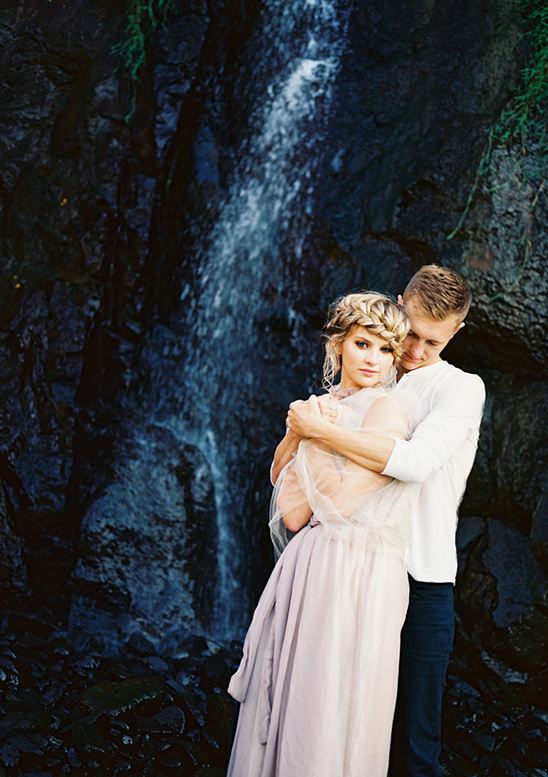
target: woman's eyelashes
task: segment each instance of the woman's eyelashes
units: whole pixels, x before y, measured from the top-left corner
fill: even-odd
[[[370,343],[366,341],[362,340],[357,340],[359,341],[355,341],[357,346],[362,349],[370,347]],[[393,349],[389,346],[383,346],[385,347],[381,347],[381,351],[384,353],[393,353]]]

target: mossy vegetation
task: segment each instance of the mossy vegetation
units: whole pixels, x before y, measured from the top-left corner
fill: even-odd
[[[545,174],[548,167],[548,120],[543,109],[548,99],[548,3],[544,0],[517,0],[518,7],[522,14],[525,28],[523,35],[529,49],[528,61],[522,71],[522,80],[516,94],[502,112],[500,117],[490,132],[496,143],[505,145],[516,139],[521,140],[524,151],[526,141],[530,139],[537,143],[544,162],[540,171],[533,169],[528,171],[529,177]]]
[[[147,54],[147,42],[154,31],[165,23],[169,12],[175,0],[126,0],[125,28],[123,40],[114,47],[114,51],[120,55],[122,62],[128,73],[131,83],[139,82],[141,71],[146,62]]]
[[[510,186],[512,181],[518,180],[522,188],[529,184],[535,193],[531,202],[529,218],[520,241],[524,252],[521,268],[511,285],[492,299],[496,299],[512,291],[521,279],[526,262],[532,250],[531,233],[533,213],[548,177],[548,114],[546,110],[548,100],[548,0],[516,0],[516,9],[521,14],[523,28],[522,39],[528,50],[527,62],[521,72],[521,78],[513,96],[489,130],[486,147],[478,166],[473,186],[458,224],[448,236],[450,241],[461,229],[479,187],[486,184],[491,171],[494,153],[504,148],[515,150],[515,174],[500,186]]]

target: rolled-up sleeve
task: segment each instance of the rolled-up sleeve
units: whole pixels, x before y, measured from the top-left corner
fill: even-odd
[[[465,381],[459,381],[449,386],[443,386],[433,400],[430,412],[416,428],[410,440],[397,440],[392,453],[382,474],[404,481],[424,482],[449,460],[467,440],[472,444],[476,445],[485,397],[485,390],[483,382],[479,376],[467,374]]]

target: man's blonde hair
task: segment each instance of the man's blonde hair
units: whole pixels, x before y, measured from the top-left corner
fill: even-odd
[[[425,315],[437,321],[442,321],[454,315],[458,318],[459,323],[463,321],[469,310],[471,302],[471,291],[466,281],[456,271],[434,264],[423,266],[411,279],[406,288],[403,297],[404,303],[413,300],[420,308]]]

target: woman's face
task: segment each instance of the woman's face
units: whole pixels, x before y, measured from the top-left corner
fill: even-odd
[[[364,326],[358,326],[343,342],[339,347],[339,353],[342,359],[341,376],[341,388],[367,388],[379,385],[388,373],[394,362],[393,350],[382,337],[371,334]]]

